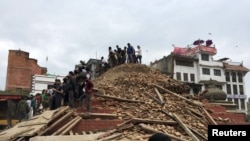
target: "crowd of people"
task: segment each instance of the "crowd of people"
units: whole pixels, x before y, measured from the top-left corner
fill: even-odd
[[[83,108],[84,102],[86,100],[86,111],[90,113],[91,99],[92,91],[94,86],[92,80],[91,74],[89,69],[84,67],[79,67],[78,69],[73,71],[69,71],[68,76],[64,77],[62,83],[60,79],[56,79],[53,85],[48,88],[43,90],[42,93],[38,93],[35,95],[23,96],[21,100],[16,104],[10,101],[8,102],[9,106],[8,115],[10,116],[14,114],[17,114],[19,121],[26,120],[31,118],[35,115],[41,113],[45,109],[54,110],[62,106],[68,106],[71,108],[75,108],[79,106]],[[137,63],[142,64],[142,53],[141,48],[138,44],[136,49],[129,43],[126,44],[128,45],[121,49],[118,44],[114,50],[111,46],[108,49],[108,57],[106,62],[105,57],[101,57],[101,63],[102,61],[101,67],[104,71],[111,67],[126,63]],[[79,104],[76,104],[76,101],[79,101]]]
[[[101,60],[102,64],[102,68],[105,72],[108,68],[113,67],[121,64],[128,63],[137,63],[141,64],[142,62],[142,51],[140,46],[138,44],[136,49],[129,43],[128,42],[126,47],[125,45],[124,48],[119,47],[119,45],[116,45],[116,47],[114,50],[110,45],[108,48],[108,54],[107,61],[102,55]]]

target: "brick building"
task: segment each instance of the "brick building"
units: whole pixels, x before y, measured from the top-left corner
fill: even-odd
[[[43,67],[41,67],[37,64],[37,60],[32,58],[29,58],[29,53],[24,51],[18,50],[9,50],[8,61],[7,69],[6,84],[5,90],[8,91],[8,90],[13,91],[24,91],[22,90],[30,91],[31,89],[32,80],[32,76],[36,74],[44,74],[47,72],[47,68]]]

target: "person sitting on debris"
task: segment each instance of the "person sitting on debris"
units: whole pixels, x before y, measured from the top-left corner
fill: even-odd
[[[156,133],[154,134],[150,137],[148,141],[171,141],[171,139],[168,135],[161,133]]]

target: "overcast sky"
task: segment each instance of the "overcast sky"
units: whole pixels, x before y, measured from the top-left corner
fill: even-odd
[[[216,59],[227,57],[236,62],[243,62],[246,67],[250,68],[250,34],[249,30],[250,22],[250,0],[215,0],[211,1],[205,0],[156,0],[152,1],[140,0],[75,0],[71,1],[67,0],[1,0],[0,3],[0,66],[0,89],[4,91],[5,87],[8,54],[8,50],[19,49],[30,53],[30,58],[36,58],[40,66],[48,68],[48,73],[60,75],[66,75],[68,71],[74,69],[74,65],[79,63],[80,60],[88,61],[89,58],[99,58],[102,56],[107,57],[108,47],[118,45],[123,48],[129,41],[133,46],[140,45],[143,52],[142,62],[147,64],[170,54],[173,49],[172,44],[181,47],[185,47],[199,38],[205,40],[212,39],[217,49],[218,54],[213,57]],[[247,74],[246,81],[247,93],[250,93],[250,74]],[[46,63],[46,56],[48,56],[48,60]]]

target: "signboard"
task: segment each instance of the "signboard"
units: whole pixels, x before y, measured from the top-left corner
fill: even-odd
[[[237,99],[235,98],[240,99],[246,99],[248,97],[245,95],[227,95],[227,98]]]

